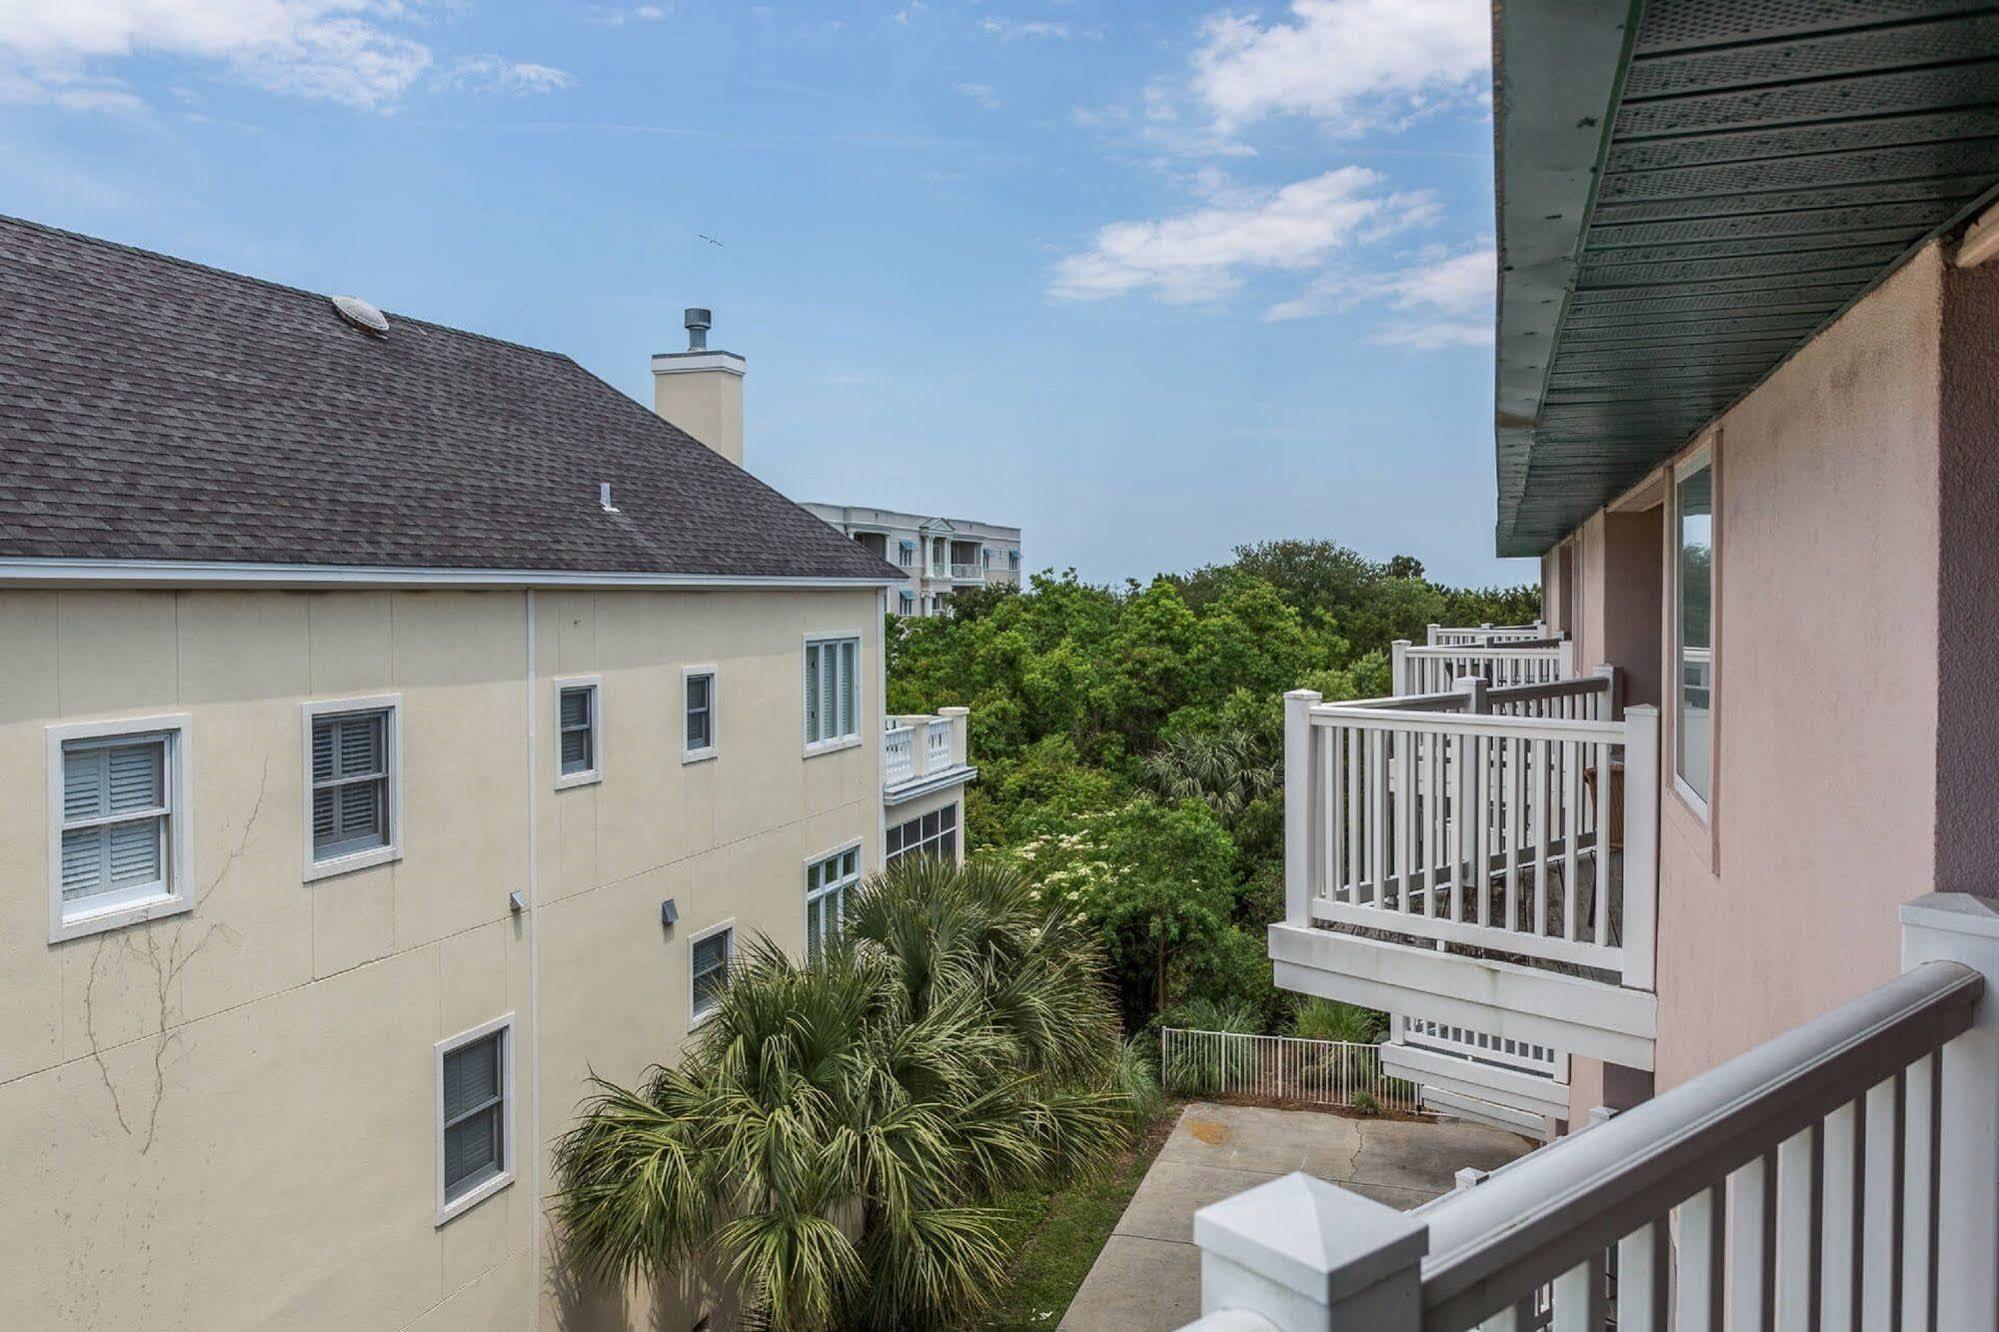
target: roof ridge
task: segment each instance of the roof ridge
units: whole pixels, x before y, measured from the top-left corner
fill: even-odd
[[[333,295],[179,256],[0,212],[0,226],[16,226],[96,247],[115,250],[240,283],[329,303]],[[565,353],[395,311],[383,311],[399,322],[458,335],[541,356],[576,364],[573,358]]]

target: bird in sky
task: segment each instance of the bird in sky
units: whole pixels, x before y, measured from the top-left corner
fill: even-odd
[[[725,248],[724,243],[716,239],[701,233],[697,233],[698,238],[703,240],[711,245]]]

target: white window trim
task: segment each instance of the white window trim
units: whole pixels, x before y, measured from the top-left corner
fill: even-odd
[[[1687,783],[1680,772],[1682,710],[1680,704],[1680,691],[1683,687],[1683,608],[1680,493],[1682,480],[1701,469],[1714,467],[1714,449],[1711,441],[1702,443],[1672,467],[1673,484],[1669,513],[1672,544],[1672,693],[1671,698],[1672,744],[1668,759],[1674,792],[1693,814],[1706,823],[1711,817],[1710,802]],[[1717,674],[1712,663],[1715,647],[1711,644],[1708,738],[1710,792],[1714,784],[1714,756],[1717,750],[1713,695]],[[1715,556],[1720,542],[1710,537],[1710,635],[1714,630],[1719,572]],[[1710,511],[1711,532],[1718,531],[1719,513]]]
[[[192,797],[191,715],[179,713],[55,725],[46,728],[49,924],[49,943],[56,943],[192,910],[195,904],[192,869],[193,802]],[[130,735],[136,737],[170,734],[170,757],[163,772],[166,791],[168,842],[162,861],[168,875],[167,891],[135,901],[126,901],[66,915],[61,886],[64,744],[69,741]]]
[[[806,858],[801,863],[801,877],[807,885],[802,904],[802,913],[807,935],[807,956],[810,948],[810,909],[815,898],[828,896],[832,890],[824,888],[813,890],[810,885],[810,874],[815,867],[828,860],[842,856],[849,851],[856,852],[856,867],[852,879],[840,881],[843,898],[864,881],[867,871],[863,850],[865,838],[853,838],[837,846]]]
[[[681,696],[680,723],[684,765],[715,759],[719,753],[719,671],[715,665],[683,666],[681,674]],[[709,677],[708,707],[710,744],[700,748],[686,748],[686,725],[688,709],[687,693],[691,681],[702,676]]]
[[[694,950],[696,945],[715,934],[727,931],[731,933],[726,952],[725,979],[733,969],[735,951],[733,933],[737,920],[732,916],[689,936],[687,944],[689,1016],[687,1027],[690,1031],[704,1024],[714,1015],[715,1007],[700,1013],[695,1012],[694,978]]]
[[[514,1014],[510,1012],[441,1041],[434,1045],[436,1189],[436,1215],[434,1225],[439,1227],[515,1182],[514,1084]],[[500,1042],[501,1132],[501,1173],[456,1199],[446,1202],[445,1163],[444,1069],[446,1056],[455,1050],[497,1033],[504,1033]]]
[[[555,778],[554,788],[560,790],[602,782],[604,773],[602,710],[603,694],[601,676],[596,675],[556,677],[552,680],[555,711],[553,729],[556,737]],[[590,693],[590,735],[592,768],[571,774],[564,774],[561,769],[561,697],[565,691],[579,688],[588,689]]]
[[[310,882],[402,859],[403,851],[403,784],[401,778],[400,693],[307,701],[301,705],[301,736],[303,880]],[[315,860],[312,831],[313,815],[312,757],[314,722],[322,715],[386,710],[385,742],[390,841],[387,845],[322,860]]]
[[[814,644],[851,640],[855,641],[855,733],[817,742],[806,740],[803,746],[803,755],[807,758],[859,747],[868,730],[865,714],[866,692],[859,682],[866,677],[865,638],[858,628],[837,631],[815,631],[804,634],[800,660],[800,683],[802,688],[805,654]],[[806,718],[801,695],[801,737],[806,736]]]

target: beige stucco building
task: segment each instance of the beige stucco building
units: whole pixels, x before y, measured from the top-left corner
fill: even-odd
[[[902,616],[927,617],[948,614],[953,593],[970,588],[1023,585],[1022,531],[1019,527],[880,507],[807,502],[803,507],[901,571],[904,580],[892,591],[890,610]]]
[[[886,723],[881,672],[885,595],[898,573],[564,359],[394,316],[378,333],[315,296],[21,223],[0,227],[0,317],[10,389],[0,408],[10,467],[0,487],[0,1033],[0,1324],[9,1327],[693,1327],[722,1300],[692,1275],[672,1290],[608,1291],[566,1272],[548,1224],[548,1144],[569,1122],[592,1074],[628,1083],[677,1052],[739,942],[761,934],[800,954],[888,846],[960,855],[965,762],[963,714]],[[929,746],[886,782],[884,734]]]

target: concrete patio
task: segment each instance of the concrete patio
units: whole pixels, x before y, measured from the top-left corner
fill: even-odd
[[[1394,1207],[1408,1209],[1450,1190],[1457,1170],[1467,1166],[1491,1170],[1527,1153],[1534,1144],[1512,1133],[1467,1123],[1435,1124],[1345,1117],[1327,1113],[1196,1102],[1186,1107],[1059,1325],[1065,1332],[1170,1332],[1200,1316],[1199,1251],[1192,1243],[1193,1213],[1199,1208],[1291,1171],[1302,1170]]]

